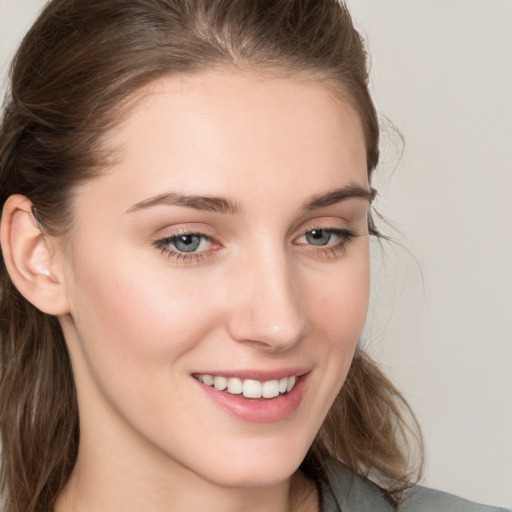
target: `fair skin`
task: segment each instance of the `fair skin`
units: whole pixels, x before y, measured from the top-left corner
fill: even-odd
[[[45,282],[59,287],[58,313],[72,359],[80,410],[80,451],[72,478],[57,502],[56,512],[99,510],[110,512],[152,511],[271,512],[319,509],[315,485],[296,472],[345,378],[366,316],[369,284],[369,246],[367,214],[371,194],[367,178],[364,138],[358,116],[351,107],[318,82],[245,73],[211,71],[193,76],[163,78],[145,89],[121,125],[107,136],[107,143],[117,150],[114,164],[99,177],[80,185],[75,193],[73,227],[65,239],[47,239],[32,270]],[[273,398],[250,398],[206,385],[210,375],[232,380],[283,383],[291,389]],[[30,214],[26,203],[21,199],[10,203],[13,230]]]

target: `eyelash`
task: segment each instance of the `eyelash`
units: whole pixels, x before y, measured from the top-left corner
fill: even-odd
[[[154,242],[154,246],[158,248],[163,254],[176,261],[182,262],[186,262],[190,261],[199,262],[211,256],[213,252],[221,248],[221,244],[206,234],[184,230]],[[355,232],[347,229],[323,227],[315,227],[308,230],[294,240],[302,238],[316,231],[323,231],[329,233],[330,236],[336,236],[340,239],[333,244],[322,246],[315,246],[307,243],[295,245],[307,245],[313,248],[308,250],[313,252],[317,256],[325,256],[334,258],[344,253],[348,244],[353,239],[360,235]],[[214,248],[198,252],[183,252],[172,247],[172,244],[176,243],[180,237],[185,237],[188,236],[201,238],[201,243],[206,242],[212,244]]]
[[[222,246],[211,237],[202,233],[184,230],[171,235],[162,239],[156,241],[154,244],[161,252],[170,258],[180,262],[183,261],[196,261],[196,262],[204,260],[212,254],[212,250],[196,252],[189,252],[189,253],[180,251],[172,247],[171,244],[175,243],[181,237],[191,236],[192,237],[199,237],[203,242],[205,241],[211,243],[219,248]]]
[[[318,226],[307,230],[304,234],[297,238],[296,240],[301,238],[316,231],[323,231],[340,238],[337,241],[328,245],[322,246],[315,246],[311,244],[300,244],[303,245],[308,245],[313,248],[312,250],[316,256],[325,256],[335,258],[343,254],[351,241],[359,235],[354,231],[343,228],[331,228]]]

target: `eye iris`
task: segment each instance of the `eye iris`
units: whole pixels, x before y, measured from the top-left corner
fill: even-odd
[[[178,251],[183,252],[192,252],[196,251],[199,247],[201,242],[201,237],[197,235],[188,234],[177,237],[173,240],[173,244]]]
[[[313,230],[307,233],[306,234],[306,239],[309,244],[319,246],[327,245],[329,243],[331,236],[331,232],[321,229]]]

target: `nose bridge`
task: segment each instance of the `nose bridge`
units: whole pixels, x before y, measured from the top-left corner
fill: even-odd
[[[250,260],[246,261],[244,267],[241,271],[241,278],[237,286],[236,296],[240,298],[235,305],[230,324],[231,335],[239,341],[265,346],[275,351],[283,351],[289,349],[303,337],[305,329],[305,318],[302,310],[299,290],[292,264],[283,247],[278,249],[276,245],[266,244],[266,247],[261,247],[256,251],[252,251]]]

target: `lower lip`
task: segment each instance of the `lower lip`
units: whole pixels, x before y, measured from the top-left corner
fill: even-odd
[[[309,373],[300,376],[297,381],[293,389],[289,392],[278,396],[272,399],[259,399],[245,398],[242,394],[234,395],[225,391],[220,391],[212,387],[206,385],[194,379],[206,395],[219,406],[235,417],[244,421],[254,423],[273,423],[281,421],[292,415],[299,407],[305,394]]]

